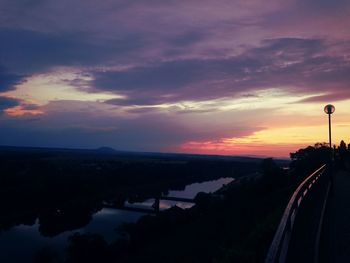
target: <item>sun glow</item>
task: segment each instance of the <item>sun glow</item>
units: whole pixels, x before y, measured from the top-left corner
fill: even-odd
[[[253,154],[280,157],[288,157],[290,152],[297,149],[311,145],[313,145],[317,142],[324,142],[328,140],[328,125],[319,125],[317,126],[306,126],[283,128],[271,128],[255,132],[249,136],[228,138],[224,138],[216,140],[198,141],[190,141],[181,145],[180,149],[186,152],[193,152],[219,154]],[[334,131],[333,139],[336,145],[343,139],[349,139],[349,131],[350,125],[345,123],[337,123],[333,125]]]
[[[101,101],[118,98],[124,98],[124,96],[105,92],[89,92],[89,83],[92,79],[90,75],[85,75],[81,72],[73,70],[75,69],[58,68],[48,72],[34,75],[27,78],[25,82],[17,85],[16,90],[0,94],[2,95],[12,97],[26,101],[31,101],[36,104],[40,105],[44,105],[51,101],[60,100],[98,101]]]

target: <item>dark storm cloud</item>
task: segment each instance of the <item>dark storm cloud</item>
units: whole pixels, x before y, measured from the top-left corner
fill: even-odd
[[[107,103],[118,105],[149,105],[186,100],[199,100],[235,96],[243,92],[269,88],[285,88],[287,92],[296,92],[300,94],[311,94],[316,92],[331,91],[337,93],[348,90],[348,85],[350,81],[350,61],[343,55],[328,55],[328,44],[322,39],[279,38],[263,41],[261,47],[249,48],[239,56],[221,59],[202,59],[182,60],[151,64],[146,66],[133,68],[125,71],[109,71],[92,73],[95,78],[92,85],[96,90],[110,91],[126,95],[128,99],[116,99],[107,101]],[[349,98],[349,92],[345,97]]]

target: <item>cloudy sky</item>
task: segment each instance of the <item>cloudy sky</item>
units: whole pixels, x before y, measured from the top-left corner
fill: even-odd
[[[108,146],[120,150],[202,153],[244,155],[285,156],[301,147],[327,140],[327,117],[322,108],[328,103],[334,103],[337,112],[333,115],[335,141],[350,140],[350,1],[346,0],[163,0],[20,0],[0,0],[0,145],[88,148]]]

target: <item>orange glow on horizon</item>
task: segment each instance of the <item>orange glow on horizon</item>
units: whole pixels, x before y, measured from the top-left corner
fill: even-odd
[[[238,155],[259,156],[280,157],[287,158],[291,152],[294,152],[299,149],[309,145],[297,144],[261,144],[245,143],[237,144],[227,143],[225,139],[221,142],[214,142],[210,141],[200,142],[189,142],[181,145],[181,151],[188,153],[210,154],[225,155]]]
[[[233,155],[256,155],[278,157],[289,157],[290,153],[314,144],[318,142],[327,142],[328,138],[328,126],[326,125],[319,126],[279,128],[273,128],[255,132],[251,135],[239,138],[224,138],[216,140],[198,141],[190,141],[183,144],[179,147],[182,151],[199,153]],[[338,123],[333,125],[334,132],[333,137],[333,143],[337,145],[342,140],[348,139],[348,133],[349,129],[348,125]]]

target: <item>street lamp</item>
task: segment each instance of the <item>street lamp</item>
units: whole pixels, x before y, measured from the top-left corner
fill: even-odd
[[[331,161],[333,158],[332,150],[332,146],[331,129],[331,113],[332,115],[335,111],[335,107],[333,105],[329,104],[324,107],[324,110],[327,115],[328,113],[329,125],[329,144],[331,155]]]

